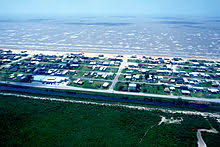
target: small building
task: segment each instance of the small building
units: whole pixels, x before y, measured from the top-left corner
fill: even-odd
[[[130,75],[126,75],[125,78],[127,80],[131,80],[132,78],[132,76]]]
[[[172,91],[175,91],[175,87],[170,87],[171,92]]]
[[[106,82],[104,83],[103,83],[102,87],[104,88],[108,88],[109,84],[110,83]]]
[[[170,93],[170,89],[168,87],[164,89],[165,94],[166,93]]]
[[[208,91],[212,93],[212,94],[216,94],[219,93],[219,90],[214,88],[208,88]]]
[[[132,91],[136,91],[137,89],[137,84],[133,83],[130,83],[128,87],[128,90]]]
[[[133,79],[138,80],[140,79],[140,75],[135,75],[134,74]]]
[[[71,67],[74,68],[78,68],[79,66],[79,64],[72,64]]]
[[[129,63],[128,66],[132,68],[138,68],[138,63]]]
[[[186,90],[182,90],[181,92],[183,93],[181,94],[188,95],[190,94],[190,91]]]
[[[169,79],[161,79],[160,82],[163,83],[169,83]]]

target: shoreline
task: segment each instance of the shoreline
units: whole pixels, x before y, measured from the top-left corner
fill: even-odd
[[[98,52],[80,52],[68,51],[52,50],[45,50],[23,49],[18,49],[4,48],[0,48],[0,49],[5,50],[12,50],[14,52],[26,51],[27,54],[32,54],[30,55],[38,54],[55,55],[62,55],[74,53],[77,54],[82,53],[86,55],[92,56],[97,55],[97,56],[101,54],[102,54],[108,57],[114,57],[118,55],[122,55],[128,57],[129,57],[134,54],[122,54],[114,53]],[[203,57],[186,57],[178,56],[179,57],[183,59],[191,60],[195,59],[198,60],[202,60],[219,61],[220,63],[220,59],[215,58]],[[141,54],[135,54],[137,57],[138,58],[142,58],[142,56],[144,56],[156,58],[162,57],[163,58],[173,58],[178,57],[176,56],[170,56],[164,55],[166,56],[160,55],[149,55],[145,54],[139,55]]]

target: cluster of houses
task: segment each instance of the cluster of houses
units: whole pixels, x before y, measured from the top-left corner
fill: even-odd
[[[17,60],[25,56],[26,56],[28,55],[23,52],[19,53],[14,53],[10,50],[0,50],[0,65],[6,64],[7,63],[11,63],[9,62]]]
[[[93,78],[91,77],[100,78],[106,79],[109,78],[113,79],[113,78],[115,74],[114,73],[110,73],[96,72],[86,71],[83,76],[86,77]]]
[[[172,58],[154,57],[147,57],[143,56],[140,60],[139,58],[133,59],[132,60],[137,64],[135,64],[131,63],[131,66],[142,67],[144,68],[146,65],[146,63],[151,64],[157,64],[174,65],[179,65],[185,69],[189,69],[196,70],[199,72],[204,72],[206,71],[213,72],[214,70],[213,66],[214,67],[220,67],[220,62],[216,61],[200,60],[195,59],[191,60],[184,59],[180,58]],[[131,56],[131,59],[132,57],[134,58],[134,56]]]
[[[181,94],[186,95],[190,95],[192,91],[194,93],[199,92],[203,92],[208,93],[206,92],[213,94],[218,94],[220,92],[219,89],[215,88],[199,87],[194,87],[190,85],[175,85],[171,86],[165,86],[164,91],[165,93],[169,93],[173,92],[178,89],[180,90]],[[128,91],[139,91],[142,84],[140,83],[134,83],[130,82],[128,85]],[[156,84],[159,85],[164,85],[162,84]]]
[[[33,56],[34,57],[24,59],[17,62],[4,67],[8,73],[14,73],[10,75],[10,79],[20,79],[17,81],[23,81],[21,82],[30,81],[36,81],[44,83],[48,83],[50,84],[63,82],[62,77],[67,77],[67,75],[71,75],[73,76],[79,73],[85,73],[82,76],[86,78],[96,78],[101,79],[99,78],[108,79],[113,79],[115,74],[110,72],[106,72],[106,71],[109,67],[110,66],[120,66],[121,62],[121,57],[109,58],[105,58],[105,57],[101,55],[97,57],[87,57],[82,54],[72,54],[59,56],[55,55],[49,55],[37,54]],[[79,66],[86,66],[92,70],[90,71],[84,71],[80,70]],[[2,55],[12,55],[12,51],[5,51],[0,53],[2,53]],[[81,77],[81,74],[76,76],[74,77]],[[62,76],[61,79],[57,76]],[[106,82],[104,86],[102,87],[106,87]]]
[[[163,92],[169,93],[177,89],[181,89],[182,94],[187,95],[191,93],[192,91],[195,92],[199,91],[204,92],[208,92],[214,94],[219,93],[220,85],[219,81],[220,79],[220,62],[215,61],[197,60],[188,60],[180,58],[165,58],[157,57],[159,58],[145,57],[145,55],[142,59],[138,59],[136,55],[132,55],[128,61],[128,65],[124,68],[125,73],[121,74],[125,78],[121,81],[130,81],[130,84],[128,86],[128,90],[135,91],[137,87],[137,81],[144,83],[145,82],[152,82],[155,84],[163,85],[167,85]]]
[[[215,61],[197,60],[188,60],[180,58],[144,57],[138,59],[136,55],[132,55],[128,62],[128,64],[120,75],[123,76],[123,80],[119,80],[122,82],[129,81],[128,90],[131,91],[136,91],[138,86],[144,83],[149,83],[163,85],[167,85],[163,92],[170,93],[176,89],[180,89],[183,95],[187,95],[192,92],[208,92],[214,94],[218,94],[220,89],[220,62]],[[113,68],[118,68],[121,64],[123,56],[107,57],[101,54],[97,56],[86,56],[80,52],[75,54],[60,55],[48,55],[38,54],[24,60],[22,60],[4,67],[8,72],[14,74],[9,74],[9,79],[19,79],[23,82],[36,81],[49,84],[59,83],[68,81],[72,81],[76,84],[83,85],[85,80],[82,78],[94,79],[102,79],[105,81],[101,87],[105,88],[109,87],[108,79],[113,80],[116,74],[108,71]],[[16,54],[9,50],[0,50],[0,65],[11,62],[11,61],[20,59],[28,54],[23,52]],[[89,80],[90,85],[93,81]]]
[[[80,53],[78,54],[72,54],[59,56],[53,55],[46,55],[40,54],[34,55],[34,57],[30,59],[31,61],[46,62],[58,63],[75,64],[87,64],[94,65],[111,66],[120,66],[120,62],[122,61],[121,57],[108,58],[104,58],[104,54],[102,57],[102,55],[90,57],[84,55]]]

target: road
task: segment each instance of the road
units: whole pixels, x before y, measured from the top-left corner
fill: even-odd
[[[112,84],[109,89],[109,90],[113,92],[114,90],[112,89],[116,86],[115,85],[118,81],[118,79],[122,71],[125,67],[126,65],[127,67],[127,56],[124,56],[122,59],[123,61],[120,66],[118,72],[117,72],[115,77],[113,81],[112,79]]]
[[[143,93],[131,92],[117,91],[110,89],[106,90],[96,89],[90,89],[78,87],[67,86],[66,83],[58,84],[55,85],[43,84],[39,82],[26,83],[20,82],[10,82],[0,81],[0,83],[6,83],[14,85],[30,87],[36,87],[52,89],[69,90],[85,91],[92,92],[106,93],[117,94],[127,95],[140,96],[153,97],[157,98],[172,99],[178,99],[180,98],[184,100],[195,101],[200,101],[209,102],[220,103],[220,99],[219,98],[215,99],[202,98],[192,97],[181,96],[165,95],[153,94]]]
[[[207,147],[207,146],[202,137],[201,132],[206,132],[213,133],[217,133],[219,132],[215,129],[213,128],[209,130],[205,129],[198,129],[197,134],[198,143],[198,147]]]

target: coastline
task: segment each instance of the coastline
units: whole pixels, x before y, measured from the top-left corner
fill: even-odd
[[[114,53],[97,52],[99,53],[93,52],[82,52],[68,51],[52,50],[42,50],[26,49],[18,49],[4,48],[0,48],[0,49],[5,50],[12,50],[14,52],[26,51],[27,53],[32,55],[37,54],[43,54],[41,53],[48,55],[62,55],[74,53],[76,54],[83,53],[84,55],[93,56],[97,56],[101,54],[102,54],[108,57],[113,57],[118,55],[122,55],[126,57],[128,57],[132,55],[134,54],[122,54]],[[191,60],[195,59],[198,60],[202,60],[219,61],[220,63],[220,59],[214,58],[204,57],[200,58],[202,57],[183,57],[179,56],[180,57],[184,59]],[[170,59],[178,56],[169,56],[157,55],[152,55],[144,54],[140,55],[140,54],[135,54],[136,55],[137,55],[137,58],[141,58],[143,56],[149,56],[154,58],[158,58],[160,57],[164,58],[168,58]]]

